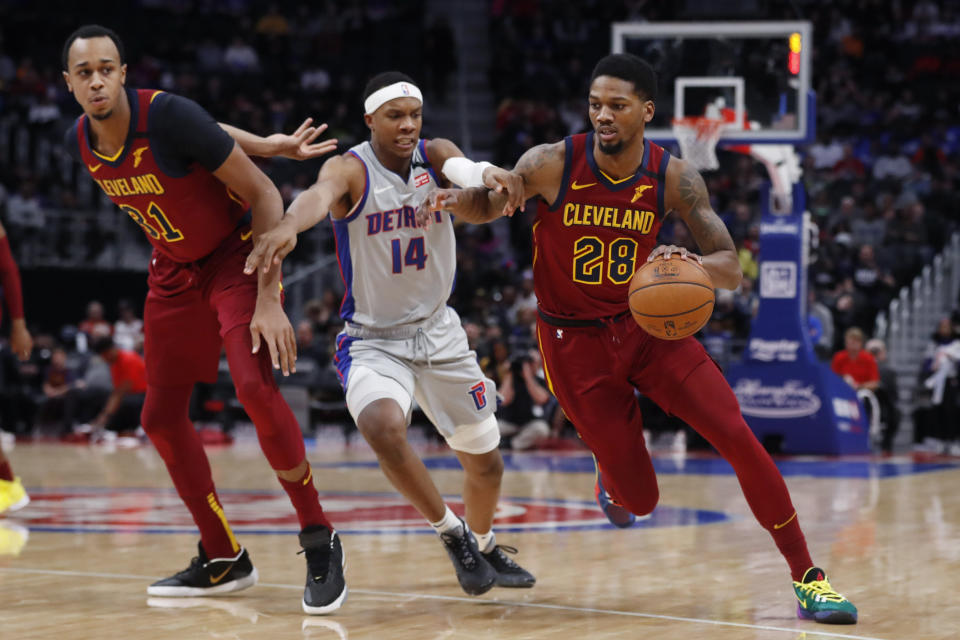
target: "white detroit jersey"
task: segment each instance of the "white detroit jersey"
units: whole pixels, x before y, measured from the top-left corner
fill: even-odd
[[[431,191],[440,184],[427,158],[424,139],[416,146],[407,180],[380,164],[368,140],[348,150],[360,160],[366,170],[366,185],[362,199],[345,218],[333,221],[339,262],[346,289],[340,312],[343,319],[368,327],[383,328],[419,322],[431,316],[446,304],[454,283],[456,263],[455,240],[451,216],[446,212],[435,212],[433,223],[426,229],[416,226],[415,212]]]

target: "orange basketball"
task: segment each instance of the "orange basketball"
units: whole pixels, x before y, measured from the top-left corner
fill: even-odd
[[[628,301],[632,315],[640,327],[652,336],[666,340],[677,340],[694,334],[709,320],[715,304],[714,288],[709,275],[695,259],[681,260],[678,256],[667,260],[660,257],[646,263],[636,271],[630,283]]]

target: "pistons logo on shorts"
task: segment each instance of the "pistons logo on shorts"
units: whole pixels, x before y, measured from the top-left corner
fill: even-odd
[[[468,392],[473,400],[477,410],[479,411],[486,407],[487,403],[485,395],[486,390],[484,381],[481,381],[471,387]]]

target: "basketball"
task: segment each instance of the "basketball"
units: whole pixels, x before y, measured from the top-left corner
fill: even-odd
[[[667,260],[659,257],[651,262],[647,262],[636,271],[630,283],[628,301],[633,318],[643,330],[655,337],[666,340],[678,340],[694,334],[709,320],[715,304],[714,287],[709,275],[695,259],[682,260],[678,257]]]

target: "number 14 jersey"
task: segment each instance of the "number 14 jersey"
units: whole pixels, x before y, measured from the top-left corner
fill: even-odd
[[[424,140],[419,140],[414,152],[409,175],[406,179],[382,166],[368,140],[348,150],[363,163],[367,175],[363,197],[345,218],[333,221],[339,263],[346,290],[340,310],[342,319],[369,327],[384,328],[419,322],[431,316],[445,305],[453,287],[456,267],[455,239],[451,217],[447,212],[436,212],[430,226],[426,228],[416,227],[415,211],[431,191],[440,185],[427,156]]]
[[[634,273],[656,246],[656,240],[665,212],[664,202],[665,176],[670,154],[657,144],[645,139],[643,157],[634,175],[615,181],[600,170],[594,157],[594,133],[566,137],[563,177],[555,203],[540,201],[533,228],[534,250],[533,264],[535,291],[540,307],[550,315],[579,319],[595,319],[616,315],[628,309],[628,285]]]

